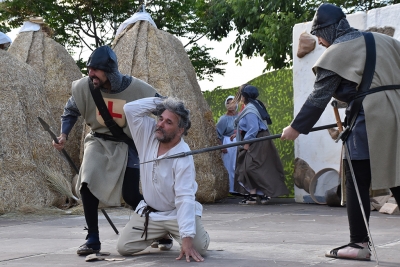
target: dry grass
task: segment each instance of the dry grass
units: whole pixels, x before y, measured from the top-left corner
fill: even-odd
[[[71,183],[67,181],[67,179],[58,172],[46,166],[40,166],[40,170],[42,171],[46,178],[50,188],[61,195],[77,201],[78,199],[77,197],[73,195],[72,189],[71,187]]]
[[[122,32],[113,43],[113,48],[118,57],[120,71],[124,74],[128,74],[143,80],[156,88],[161,95],[176,97],[183,100],[191,111],[192,126],[188,135],[184,139],[192,150],[217,145],[217,135],[211,111],[200,90],[194,69],[186,52],[181,42],[171,34],[157,29],[145,21],[135,23],[132,27]],[[196,179],[199,187],[196,197],[201,202],[213,202],[226,196],[228,192],[228,176],[223,164],[219,150],[194,156],[195,165],[197,173]]]
[[[41,207],[37,206],[31,206],[24,204],[26,205],[23,205],[17,209],[18,211],[19,212],[23,214],[36,214],[40,212],[41,211]]]
[[[69,165],[60,157],[58,152],[52,147],[50,138],[47,132],[44,132],[37,120],[38,115],[54,126],[55,121],[51,114],[47,100],[45,96],[43,83],[37,71],[27,64],[18,60],[8,52],[0,51],[0,89],[3,93],[0,102],[0,213],[11,211],[28,204],[32,206],[49,206],[59,196],[50,190],[44,177],[37,167],[39,163],[54,169],[66,177],[72,177]]]
[[[80,70],[73,59],[63,46],[59,44],[52,39],[48,37],[47,33],[39,31],[37,32],[25,32],[19,33],[17,37],[9,48],[8,52],[18,58],[19,60],[28,64],[36,70],[38,78],[42,81],[43,85],[44,93],[43,97],[47,99],[47,104],[53,121],[49,124],[57,136],[60,131],[60,116],[63,112],[65,104],[71,95],[71,85],[73,81],[82,78]],[[83,119],[80,118],[69,135],[69,141],[66,150],[77,166],[80,166],[79,154],[80,148],[80,143],[83,126]]]
[[[70,209],[66,210],[61,209],[53,207],[46,207],[30,205],[24,205],[11,212],[3,213],[5,214],[0,214],[1,218],[5,219],[20,220],[28,220],[45,219],[48,217],[60,216],[71,215],[80,215],[80,216],[84,215],[83,209],[82,205],[75,206]]]
[[[84,213],[83,206],[80,204],[71,208],[66,211],[66,214],[71,215],[84,215]]]

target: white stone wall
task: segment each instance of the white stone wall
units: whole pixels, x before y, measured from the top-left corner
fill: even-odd
[[[339,171],[340,165],[341,142],[335,143],[330,136],[327,130],[323,130],[318,132],[312,132],[307,135],[300,135],[295,142],[295,156],[305,160],[316,173],[325,168],[332,168]],[[297,50],[301,33],[306,32],[310,33],[312,24],[310,21],[306,23],[296,24],[293,29],[293,77],[294,99],[294,116],[297,115],[313,88],[315,77],[312,71],[312,67],[317,60],[326,49],[319,45],[316,37],[316,49],[302,58],[297,58]],[[347,15],[347,19],[352,27],[363,30],[373,27],[392,27],[396,29],[393,37],[400,40],[400,30],[396,30],[400,27],[400,4],[372,10],[368,12],[363,12]],[[315,126],[320,126],[335,123],[335,117],[331,105],[328,105],[321,117]],[[295,186],[295,198],[296,202],[303,202],[303,196],[309,193]],[[344,116],[344,109],[338,109],[343,122]]]

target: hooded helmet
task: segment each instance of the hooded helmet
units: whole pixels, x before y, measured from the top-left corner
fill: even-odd
[[[346,16],[343,12],[342,9],[332,4],[326,3],[319,5],[314,17],[311,30],[311,34],[315,35],[317,30],[339,22],[341,19],[346,18]]]
[[[109,73],[117,72],[118,70],[118,64],[117,57],[113,50],[108,46],[101,46],[94,50],[90,56],[86,65],[88,67],[90,67],[102,70]]]
[[[255,99],[259,96],[259,92],[257,88],[255,86],[249,85],[247,85],[242,89],[241,94],[248,99]]]

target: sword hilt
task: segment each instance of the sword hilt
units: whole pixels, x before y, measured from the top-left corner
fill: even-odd
[[[347,127],[342,131],[340,132],[336,140],[335,141],[337,144],[339,140],[342,140],[344,142],[347,138],[350,132],[350,131],[349,127]]]
[[[343,132],[343,128],[342,124],[338,110],[338,102],[335,100],[334,99],[331,103],[332,107],[333,106],[335,118],[337,123],[339,133],[342,133]],[[337,143],[337,140],[336,141]]]

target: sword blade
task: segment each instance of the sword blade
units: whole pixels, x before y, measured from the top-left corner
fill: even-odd
[[[162,160],[182,157],[213,151],[231,147],[252,143],[279,138],[281,137],[281,134],[275,134],[277,135],[272,135],[259,138],[256,138],[248,140],[236,142],[228,144],[209,147],[204,148],[175,154],[161,158],[151,160],[137,164],[138,165]],[[338,125],[336,122],[335,124],[331,124],[312,128],[310,131],[311,132],[337,127]]]
[[[50,127],[44,120],[39,117],[38,118],[39,122],[40,122],[44,129],[46,131],[50,134],[53,140],[56,144],[58,144],[58,140],[56,135],[52,131]],[[66,149],[62,149],[61,151],[64,156],[68,162],[70,164],[77,174],[79,173],[79,170],[68,154],[65,150]]]
[[[42,118],[38,117],[38,119],[45,131],[47,131],[51,136],[54,142],[58,144],[58,140],[57,137],[52,131],[50,127]]]
[[[54,142],[58,144],[59,143],[56,135],[52,131],[50,127],[44,120],[39,117],[38,118],[39,122],[40,122],[44,129],[45,130],[50,134]],[[79,170],[68,154],[63,148],[61,151],[64,156],[70,165],[73,167],[77,174],[79,174]],[[112,227],[116,234],[120,234],[119,233],[117,229],[104,209],[101,209],[102,212],[109,223],[111,227]]]

